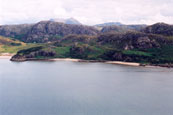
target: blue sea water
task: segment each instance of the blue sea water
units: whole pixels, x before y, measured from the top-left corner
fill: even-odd
[[[154,68],[136,67],[99,63],[85,63],[62,61],[49,62],[41,61],[21,62],[23,63],[11,62],[6,59],[0,59],[0,115],[173,115],[173,69],[161,68]]]

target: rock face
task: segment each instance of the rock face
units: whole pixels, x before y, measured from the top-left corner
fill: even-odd
[[[24,56],[17,55],[13,56],[10,60],[10,61],[14,61],[19,62],[27,61],[27,58]]]
[[[108,44],[110,44],[116,48],[126,50],[139,49],[143,50],[142,49],[154,48],[158,48],[162,45],[167,43],[169,41],[166,41],[164,37],[160,36],[153,35],[137,32],[128,32],[126,33],[111,33],[103,34],[98,37],[98,42],[103,45]]]
[[[51,57],[51,58],[55,56],[57,54],[53,51],[49,51],[40,50],[36,51],[30,52],[27,54],[28,53],[20,55],[20,53],[19,53],[11,58],[11,61],[19,61],[17,62],[23,61],[34,60],[38,60],[37,57],[40,57],[38,58],[43,57],[44,57],[44,60]]]
[[[19,38],[20,41],[20,38],[25,36],[30,29],[31,31],[31,29],[33,25],[34,24],[23,24],[19,25],[8,25],[0,26],[0,35],[7,37],[18,38]]]
[[[34,42],[39,43],[43,43],[57,40],[58,38],[63,37],[67,35],[73,34],[80,35],[96,35],[100,32],[98,30],[93,27],[88,26],[78,25],[65,24],[56,22],[48,21],[42,21],[38,23],[33,25],[18,25],[4,26],[0,26],[0,35],[4,36],[9,37],[15,38],[21,40],[25,42],[32,43]]]
[[[39,42],[39,43],[57,40],[56,36],[63,36],[61,37],[72,34],[81,35],[97,35],[98,31],[98,30],[95,29],[95,28],[87,26],[79,25],[70,25],[56,22],[44,21],[42,22],[40,22],[34,25],[28,33],[27,37],[26,42]]]
[[[173,25],[169,25],[164,23],[158,23],[147,27],[142,31],[146,33],[158,34],[168,36],[173,36]]]
[[[122,23],[118,22],[110,22],[101,24],[94,25],[100,27],[102,27],[113,26],[117,26],[124,25]]]
[[[135,31],[140,31],[144,29],[144,28],[148,26],[143,24],[140,24],[136,25],[138,24],[134,25],[128,25],[122,24],[118,22],[110,22],[112,23],[107,23],[95,25],[97,27],[102,27],[102,30],[100,31],[105,32],[112,32],[112,31],[116,32],[120,32]]]
[[[103,27],[101,31],[102,33],[115,32],[125,32],[129,30],[124,28],[123,28],[119,26],[113,25],[115,26],[107,26]]]

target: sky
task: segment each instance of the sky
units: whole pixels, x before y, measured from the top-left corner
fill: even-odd
[[[163,22],[171,24],[173,24],[173,0],[0,0],[0,25],[9,24],[33,23],[40,22],[38,21],[44,20],[48,20],[54,18],[70,18],[72,17],[78,20],[83,24],[89,25],[93,25],[108,22],[120,22],[126,24],[153,24],[159,22]]]

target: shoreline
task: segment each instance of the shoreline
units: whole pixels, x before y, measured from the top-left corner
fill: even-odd
[[[137,67],[141,67],[154,68],[152,67],[157,68],[166,68],[164,67],[169,68],[173,68],[168,66],[154,65],[143,65],[139,63],[134,62],[130,62],[116,61],[109,61],[101,60],[103,61],[99,60],[87,60],[79,59],[65,58],[61,58],[45,59],[36,59],[32,58],[34,59],[19,60],[18,62],[29,61],[67,61],[76,62],[80,62],[95,63],[99,63],[112,64],[119,65],[130,66]],[[7,59],[11,60],[12,56],[14,56],[14,54],[10,54],[4,55],[0,54],[0,59]]]
[[[50,59],[40,60],[43,61],[64,61],[79,62],[94,63],[103,63],[108,64],[121,65],[128,66],[139,67],[154,68],[166,68],[162,66],[152,65],[143,65],[139,63],[134,62],[130,62],[116,61],[106,61],[102,60],[104,61],[96,60],[87,60],[79,59],[65,58],[53,58],[55,59]],[[28,61],[33,61],[31,60],[30,60]]]
[[[16,54],[4,53],[0,53],[0,59],[11,59],[13,55],[14,56]]]
[[[130,62],[116,61],[106,61],[92,60],[86,60],[78,59],[64,58],[56,58],[54,59],[49,59],[47,60],[54,61],[66,61],[79,62],[88,62],[95,63],[93,62],[97,63],[97,62],[101,63],[110,64],[120,65],[133,66],[137,66],[135,67],[140,66],[142,65],[140,63]]]
[[[0,56],[0,59],[11,59],[12,56]]]
[[[98,63],[113,64],[119,65],[134,66],[141,66],[141,64],[140,63],[130,62],[117,61],[113,61],[99,60],[86,60],[80,59],[66,58],[60,58],[46,59],[41,59],[29,58],[31,59],[26,59],[12,60],[15,61],[21,62],[26,61],[65,61],[78,62],[82,62],[93,63],[97,63],[98,61]],[[9,59],[11,59],[12,56],[7,56],[3,57],[5,56],[0,56],[0,59],[4,58]]]
[[[134,66],[142,66],[140,65],[142,64],[133,62],[129,62],[115,61],[108,61],[104,63],[109,64],[114,64],[121,65]]]

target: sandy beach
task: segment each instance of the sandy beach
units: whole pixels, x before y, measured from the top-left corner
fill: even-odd
[[[11,59],[11,57],[15,54],[5,53],[1,53],[0,55],[0,59]]]
[[[12,56],[0,56],[0,59],[11,59]]]
[[[65,58],[56,58],[54,59],[49,59],[52,61],[66,61],[79,62],[80,60],[81,59],[77,59]]]
[[[117,64],[122,65],[135,66],[140,66],[140,63],[136,63],[128,62],[114,61],[108,61],[104,63],[111,64]]]
[[[94,63],[98,62],[98,63],[113,64],[118,65],[133,66],[142,66],[151,68],[152,67],[163,67],[161,66],[146,65],[141,65],[140,63],[130,62],[116,61],[106,61],[102,60],[104,61],[96,60],[85,60],[79,59],[65,58],[56,58],[52,59],[29,59],[24,61],[64,61],[79,62]],[[1,55],[3,54],[0,54],[0,59],[9,59],[10,60],[14,54],[10,54],[6,53],[5,54]],[[22,59],[21,63],[23,61]]]
[[[56,58],[54,59],[49,59],[52,61],[66,61],[79,62],[102,62],[108,64],[115,64],[122,65],[135,66],[140,66],[140,63],[124,62],[118,61],[104,61],[90,60],[84,60],[78,59],[64,58]]]

